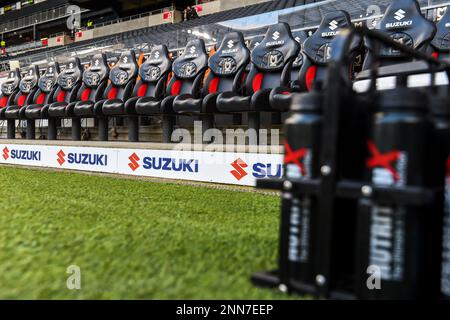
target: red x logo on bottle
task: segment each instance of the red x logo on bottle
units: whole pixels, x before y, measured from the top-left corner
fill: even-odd
[[[285,155],[284,160],[285,164],[294,164],[298,166],[302,175],[304,176],[306,175],[306,171],[303,163],[302,162],[303,158],[306,156],[307,150],[308,149],[304,148],[294,151],[291,147],[286,141],[285,143]]]
[[[395,181],[401,180],[399,175],[392,165],[392,162],[398,161],[402,153],[398,151],[394,151],[383,154],[380,152],[372,141],[368,141],[368,147],[373,157],[367,161],[367,165],[369,169],[377,167],[381,167],[389,171],[392,175]]]

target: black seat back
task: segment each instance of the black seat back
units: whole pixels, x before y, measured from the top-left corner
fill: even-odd
[[[251,95],[262,89],[270,89],[281,86],[288,86],[290,79],[292,65],[300,50],[300,45],[293,37],[289,25],[285,23],[280,23],[269,27],[263,41],[251,52],[251,68],[249,74],[246,79],[246,94]]]
[[[431,43],[434,50],[434,56],[438,56],[442,54],[450,54],[450,6],[447,6],[446,11],[444,15],[441,19],[436,25],[437,31],[435,36]]]
[[[182,55],[175,60],[172,67],[173,75],[169,83],[167,90],[168,95],[174,96],[187,93],[187,94],[198,95],[199,91],[208,63],[208,56],[203,39],[196,39],[188,42],[188,43]]]
[[[131,95],[133,88],[135,84],[138,73],[138,66],[134,50],[128,50],[130,51],[123,52],[115,66],[110,71],[109,77],[110,83],[106,89],[104,93],[104,99],[119,99],[123,101],[127,100]]]
[[[39,69],[37,65],[33,65],[25,69],[25,73],[19,83],[19,88],[20,92],[15,97],[13,105],[22,106],[29,104],[33,100],[34,95],[38,88],[37,86],[39,79]]]
[[[299,83],[301,90],[310,90],[315,81],[321,81],[323,82],[326,76],[326,66],[331,56],[332,45],[335,38],[343,28],[351,28],[352,26],[351,20],[348,13],[340,10],[341,11],[330,12],[324,16],[319,27],[304,43],[303,49],[304,55],[304,61],[300,70]],[[361,39],[356,36],[350,47],[349,60],[353,59],[354,52],[360,47]]]
[[[298,55],[294,61],[292,66],[291,75],[291,86],[295,86],[299,84],[298,83],[299,73],[304,61],[304,57],[303,48],[304,42],[307,40],[308,36],[306,32],[302,30],[298,31],[296,31],[292,33],[293,36],[296,41],[300,44],[301,48]]]
[[[79,58],[75,57],[68,60],[65,64],[65,70],[61,71],[57,78],[57,87],[53,95],[52,102],[60,102],[69,103],[75,101],[77,94],[78,90],[81,85],[83,71],[84,71]]]
[[[53,97],[54,92],[56,89],[57,78],[60,71],[59,64],[58,62],[50,62],[47,66],[45,73],[39,78],[38,85],[38,89],[33,98],[32,104],[46,104],[50,102]]]
[[[172,62],[169,56],[169,51],[165,45],[158,45],[153,47],[148,57],[140,67],[139,70],[139,80],[134,87],[132,97],[152,97],[159,98],[163,96],[169,73],[171,72],[172,66]]]
[[[250,51],[251,52],[263,41],[265,36],[263,35],[259,35],[261,36],[256,36],[246,41],[247,47]],[[246,68],[246,71],[249,72],[250,70],[251,64],[248,64]]]
[[[1,87],[0,104],[0,108],[4,107],[9,106],[14,99],[19,90],[19,85],[21,78],[20,68],[17,68],[8,72],[8,77],[5,82],[2,83]]]
[[[106,55],[104,53],[100,54],[97,54],[92,57],[89,67],[83,72],[82,79],[82,84],[78,92],[76,100],[79,101],[88,101],[95,102],[101,99],[104,91],[107,85],[110,70],[108,64]]]
[[[433,38],[436,32],[436,26],[422,15],[419,4],[416,0],[395,0],[387,9],[383,17],[376,26],[376,29],[384,33],[394,40],[404,45],[423,52],[427,52],[429,45]],[[412,60],[403,53],[390,47],[382,46],[379,53],[381,65],[387,65],[395,63],[408,61]],[[369,50],[369,53],[364,64],[364,69],[370,68],[373,58],[371,52],[370,44],[366,42],[366,46]]]
[[[206,94],[230,91],[237,92],[241,90],[244,71],[250,60],[250,52],[246,46],[242,32],[229,32],[224,38],[215,54],[212,55],[209,60],[209,67],[211,72],[208,75],[204,85],[204,94]]]

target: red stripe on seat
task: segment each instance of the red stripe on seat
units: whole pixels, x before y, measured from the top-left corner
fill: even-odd
[[[36,104],[44,104],[46,96],[46,93],[42,93],[44,92],[40,93],[36,99]]]
[[[208,89],[209,93],[216,93],[218,89],[218,87],[220,80],[218,77],[214,77],[211,81]]]
[[[260,90],[262,85],[263,77],[264,79],[264,74],[262,73],[257,73],[253,79],[252,84],[253,92],[256,92]]]
[[[117,87],[113,86],[108,93],[108,99],[115,99],[117,95]]]
[[[65,96],[66,95],[66,91],[62,90],[57,94],[57,96],[56,101],[59,102],[64,102]]]
[[[23,106],[25,103],[26,97],[27,99],[27,94],[21,94],[19,97],[17,102],[18,106]]]
[[[316,66],[310,66],[307,71],[306,73],[305,80],[306,86],[309,92],[312,89],[316,75],[317,70]]]
[[[1,96],[0,103],[0,107],[5,107],[8,101],[8,96],[3,96],[2,98]]]
[[[181,84],[182,84],[181,80],[176,80],[172,85],[171,91],[171,95],[173,95],[174,96],[179,94],[181,89]]]
[[[146,83],[142,83],[139,87],[137,92],[137,96],[140,97],[145,97],[147,91],[147,87],[148,87]]]
[[[91,91],[91,88],[86,88],[82,91],[81,96],[81,101],[88,101]]]

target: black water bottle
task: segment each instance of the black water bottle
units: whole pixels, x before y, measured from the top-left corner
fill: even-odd
[[[435,146],[435,150],[433,157],[436,163],[434,167],[437,172],[438,181],[437,182],[439,186],[444,186],[444,201],[440,208],[444,214],[438,226],[442,228],[442,246],[440,276],[440,293],[445,299],[450,299],[450,104],[448,96],[440,96],[434,95],[431,100],[430,106],[431,106],[433,129],[433,142]]]
[[[315,209],[315,200],[309,196],[295,196],[291,191],[290,180],[318,178],[319,172],[319,163],[322,123],[322,103],[323,95],[316,90],[309,93],[300,94],[295,97],[291,106],[291,115],[285,122],[285,176],[286,180],[282,197],[282,204],[280,246],[280,283],[296,287],[298,291],[308,291],[307,287],[312,289],[315,283],[314,262],[314,257],[317,253],[313,241],[316,230],[311,227],[315,225],[316,214],[312,214]]]
[[[427,209],[396,204],[391,198],[380,200],[360,199],[359,209],[357,247],[357,296],[362,299],[414,299],[426,294],[425,290],[427,274],[425,276],[427,229]],[[376,111],[371,122],[369,138],[367,142],[368,154],[366,165],[367,178],[373,185],[396,188],[407,186],[424,186],[426,179],[426,157],[429,140],[429,122],[427,118],[427,98],[421,91],[406,88],[406,79],[401,79],[396,89],[379,92]]]

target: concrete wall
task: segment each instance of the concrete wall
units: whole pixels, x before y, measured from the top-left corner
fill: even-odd
[[[67,35],[60,35],[62,36],[51,37],[53,38],[48,38],[48,47],[62,46],[65,45],[69,44],[73,42],[71,38]]]
[[[89,40],[93,39],[93,29],[89,29],[91,30],[84,30],[76,33],[75,38],[75,42],[83,41],[85,40]]]
[[[202,11],[198,11],[198,15],[201,16],[219,12],[221,9],[221,3],[227,1],[223,1],[219,0],[218,1],[214,1],[197,5],[202,8]]]

